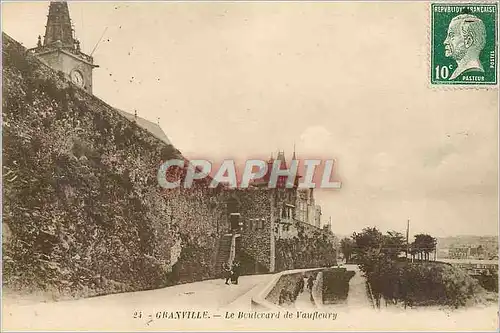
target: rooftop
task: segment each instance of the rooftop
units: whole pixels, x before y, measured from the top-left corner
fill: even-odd
[[[171,141],[168,138],[159,125],[148,120],[135,115],[125,111],[118,109],[116,109],[119,113],[131,121],[136,121],[137,125],[151,133],[151,134],[165,143],[169,145],[172,145]]]

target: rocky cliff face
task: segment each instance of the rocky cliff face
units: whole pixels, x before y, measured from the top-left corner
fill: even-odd
[[[9,36],[3,35],[3,274],[4,288],[27,291],[47,291],[55,295],[87,296],[148,289],[218,277],[217,256],[221,237],[229,230],[227,199],[237,196],[241,202],[240,212],[247,226],[238,244],[245,273],[265,272],[269,270],[273,245],[271,239],[271,216],[277,216],[269,202],[272,196],[264,190],[233,191],[221,188],[210,189],[202,181],[190,189],[161,190],[157,181],[158,168],[166,159],[183,158],[177,149],[154,136],[112,107],[68,82],[63,76],[43,64]],[[276,242],[276,270],[303,267],[318,267],[334,263],[335,253],[332,241],[320,230],[305,223],[295,239]],[[251,222],[257,218],[262,225]]]
[[[162,142],[97,98],[77,88],[32,56],[20,44],[3,34],[3,177],[4,285],[10,288],[48,290],[58,293],[89,296],[98,294],[154,288],[213,276],[214,255],[218,242],[215,223],[219,217],[207,190],[195,190],[182,194],[178,192],[162,193],[157,183],[157,170],[163,160],[182,156],[175,148]]]

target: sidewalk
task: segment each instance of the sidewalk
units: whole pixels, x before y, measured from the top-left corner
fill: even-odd
[[[347,300],[347,305],[351,308],[365,308],[363,309],[372,308],[371,302],[366,290],[366,280],[357,266],[353,265],[345,265],[348,266],[354,266],[356,267],[347,267],[347,269],[356,272],[349,282],[349,290]]]
[[[295,308],[298,310],[303,310],[305,311],[315,309],[315,305],[312,301],[311,299],[311,295],[310,291],[306,288],[305,287],[303,292],[299,294],[295,302]]]

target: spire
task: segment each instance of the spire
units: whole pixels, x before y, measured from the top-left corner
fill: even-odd
[[[300,167],[299,165],[297,172],[295,181],[295,185],[298,186],[298,182],[300,178],[302,178],[301,174],[300,173]],[[292,160],[297,160],[296,153],[296,147],[295,142],[293,146],[293,151]],[[298,160],[297,163],[299,163]]]
[[[63,47],[73,47],[75,43],[73,36],[73,32],[70,18],[68,5],[66,1],[51,1],[50,3],[44,39],[44,46],[49,46],[57,41],[61,41]]]
[[[285,162],[285,158],[284,151],[279,151],[276,159],[282,161],[282,163]]]

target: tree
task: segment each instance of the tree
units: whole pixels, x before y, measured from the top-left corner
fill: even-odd
[[[429,254],[435,251],[437,242],[436,239],[431,236],[427,234],[418,234],[416,235],[415,236],[415,240],[412,245],[412,248],[416,254],[418,254],[421,260],[429,260]]]
[[[437,243],[437,240],[431,236],[427,234],[424,234],[424,247],[423,251],[427,258],[427,260],[430,260],[430,253],[431,253],[435,252]]]
[[[389,257],[389,258],[394,259],[398,258],[400,253],[406,250],[406,241],[405,237],[401,233],[394,231],[390,231],[385,235],[383,237],[383,253]]]
[[[352,237],[353,237],[355,244],[354,251],[353,251],[356,256],[356,260],[359,265],[361,270],[368,276],[375,268],[381,256],[382,256],[381,251],[383,243],[383,235],[377,228],[373,227],[368,227],[363,229],[361,233],[354,233]]]
[[[363,254],[371,253],[376,254],[380,253],[383,243],[383,234],[375,227],[368,227],[363,229],[361,233],[354,233],[353,238],[355,242],[356,248],[356,252]]]
[[[412,259],[416,259],[414,258],[418,255],[419,251],[419,250],[416,244],[414,243],[416,242],[414,242],[410,244],[409,252],[412,257]]]
[[[354,241],[350,238],[346,238],[348,237],[341,239],[341,245],[340,243],[341,249],[347,264],[350,261],[351,255],[353,251],[354,243]]]

